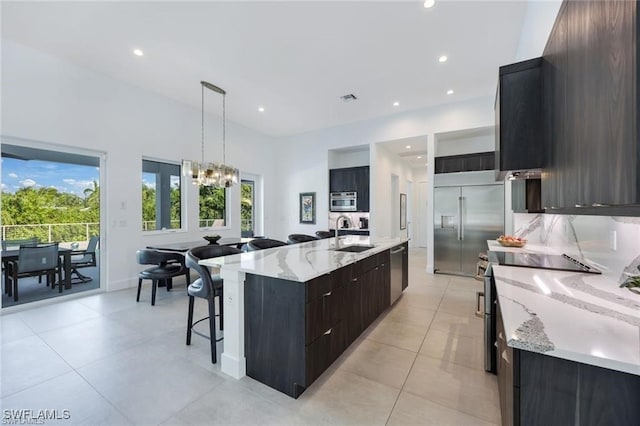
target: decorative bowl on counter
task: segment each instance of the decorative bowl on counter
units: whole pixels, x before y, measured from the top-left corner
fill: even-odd
[[[518,237],[508,236],[501,235],[497,240],[502,246],[508,247],[512,247],[521,248],[525,246],[527,242],[527,240],[522,239]]]
[[[204,236],[202,237],[210,243],[208,244],[216,244],[217,242],[221,237],[222,236],[215,234],[217,235],[212,235]]]

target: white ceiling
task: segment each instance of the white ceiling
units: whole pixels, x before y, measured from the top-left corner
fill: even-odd
[[[230,120],[271,135],[289,135],[495,93],[498,66],[514,62],[527,3],[523,1],[440,1],[430,10],[417,0],[380,2],[89,2],[2,2],[2,37],[12,40],[190,105],[200,109],[200,79],[209,81],[227,90],[227,115]],[[357,102],[344,103],[339,98],[348,92],[357,95]],[[134,48],[143,49],[144,57],[137,57],[131,53]],[[441,65],[437,59],[444,53],[450,58]],[[454,95],[445,95],[449,88],[455,89]],[[267,110],[263,113],[257,112],[260,105]],[[219,96],[209,91],[211,98]]]

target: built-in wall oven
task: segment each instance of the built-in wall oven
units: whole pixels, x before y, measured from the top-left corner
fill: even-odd
[[[332,192],[330,195],[330,212],[344,212],[357,211],[357,192]]]

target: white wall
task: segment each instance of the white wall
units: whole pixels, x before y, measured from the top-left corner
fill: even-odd
[[[529,59],[541,56],[563,0],[529,0],[523,22],[523,27],[516,55],[515,62]]]
[[[206,232],[198,229],[198,189],[189,183],[185,184],[188,209],[185,232],[149,235],[141,232],[141,160],[143,156],[169,160],[196,159],[200,158],[200,111],[155,94],[73,65],[29,48],[2,40],[2,135],[64,146],[96,150],[106,152],[106,185],[101,189],[107,193],[104,221],[108,226],[103,238],[102,250],[107,253],[106,266],[108,290],[134,285],[139,267],[136,262],[135,251],[152,243],[199,240]],[[227,161],[244,171],[264,177],[265,223],[273,222],[279,209],[275,201],[278,189],[275,179],[276,157],[272,138],[233,123],[227,123]],[[221,148],[215,135],[220,135],[220,118],[212,116],[205,118],[207,141],[205,154],[209,160],[221,161]],[[215,232],[235,237],[240,234],[239,203],[239,186],[230,189],[230,221],[228,229]],[[194,81],[194,91],[200,91],[199,81]]]
[[[329,169],[340,168],[344,168],[366,166],[370,165],[370,157],[369,148],[368,146],[364,149],[357,151],[349,151],[345,152],[337,151],[331,151],[329,157]]]
[[[372,180],[370,223],[371,235],[375,237],[407,237],[407,230],[400,230],[400,216],[399,209],[400,203],[399,194],[403,193],[410,197],[414,196],[409,191],[408,181],[413,181],[412,169],[396,155],[390,151],[382,144],[378,143],[372,146],[372,166],[371,172]],[[410,205],[409,200],[406,205]]]
[[[479,129],[469,132],[449,132],[446,134],[439,134],[436,136],[435,157],[469,154],[483,152],[495,151],[495,133],[492,127]]]

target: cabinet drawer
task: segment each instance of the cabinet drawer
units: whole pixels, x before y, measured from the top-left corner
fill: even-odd
[[[324,297],[324,295],[333,290],[334,288],[345,285],[352,277],[353,266],[349,265],[316,278],[306,283],[306,300],[307,302]]]
[[[319,297],[312,300],[306,304],[306,346],[320,337],[325,332],[338,322],[343,320],[345,316],[345,298],[346,286],[342,285],[331,289]]]
[[[347,346],[347,337],[345,325],[346,321],[341,321],[323,332],[320,337],[310,345],[306,347],[306,388],[314,381],[337,359]]]

